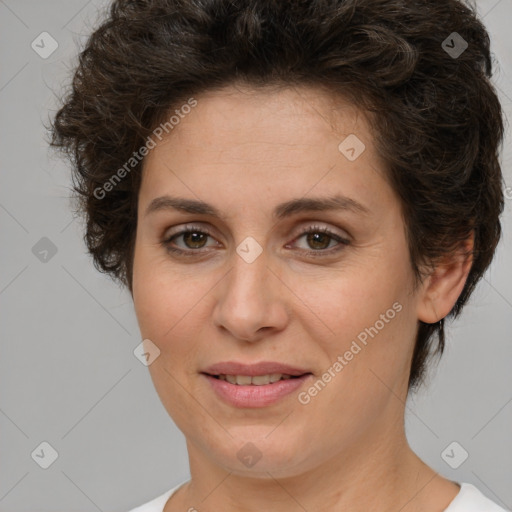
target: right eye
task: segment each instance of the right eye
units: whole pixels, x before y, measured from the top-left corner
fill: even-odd
[[[200,251],[198,250],[204,248],[208,237],[212,236],[210,232],[204,227],[188,226],[187,228],[168,236],[161,242],[165,249],[172,253],[185,256],[195,256],[203,253],[205,251]],[[175,241],[180,239],[180,237],[185,245],[181,247],[176,245]]]

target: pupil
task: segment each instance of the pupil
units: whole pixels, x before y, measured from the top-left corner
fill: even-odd
[[[203,244],[200,243],[201,241],[201,237],[205,238],[205,234],[201,233],[193,232],[189,232],[184,235],[184,236],[186,244],[193,247],[193,248],[202,247],[204,246],[204,241],[203,239]],[[195,245],[198,241],[200,245]],[[190,239],[192,239],[190,244],[189,241]]]
[[[308,243],[315,248],[320,249],[325,249],[329,244],[328,237],[329,239],[329,237],[322,233],[313,233],[308,235]],[[327,239],[327,244],[322,244],[321,241],[322,238]],[[317,244],[320,238],[320,247],[314,245]]]

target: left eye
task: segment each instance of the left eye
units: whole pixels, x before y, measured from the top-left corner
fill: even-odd
[[[306,243],[316,251],[324,250],[328,248],[331,242],[335,241],[336,242],[344,244],[348,244],[348,240],[341,237],[327,228],[321,227],[314,227],[312,228],[308,228],[304,231],[301,234],[296,240],[305,237]]]

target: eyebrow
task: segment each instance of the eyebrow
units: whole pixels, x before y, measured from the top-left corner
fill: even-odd
[[[298,213],[312,211],[331,211],[329,210],[348,211],[368,215],[371,213],[369,209],[353,199],[343,195],[334,195],[336,196],[312,198],[300,198],[291,200],[277,205],[273,212],[273,218],[280,219],[286,218]],[[152,200],[145,211],[144,216],[159,211],[173,209],[186,213],[207,215],[226,220],[226,216],[221,213],[217,208],[203,201],[169,196],[165,195]]]

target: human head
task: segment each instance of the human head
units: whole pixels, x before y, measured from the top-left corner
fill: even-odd
[[[254,87],[280,84],[317,86],[349,99],[371,118],[376,147],[388,170],[387,177],[402,203],[412,270],[418,284],[433,266],[474,233],[473,262],[466,284],[449,316],[458,316],[492,259],[501,234],[499,216],[503,209],[502,179],[497,152],[503,136],[502,110],[489,80],[492,71],[488,34],[469,8],[455,0],[445,2],[389,0],[366,0],[286,2],[275,0],[256,0],[245,2],[156,0],[138,1],[121,0],[113,2],[109,18],[93,33],[80,57],[71,92],[55,118],[53,144],[68,151],[75,161],[75,187],[80,199],[79,209],[87,218],[86,242],[97,266],[131,289],[138,195],[143,159],[137,160],[107,191],[105,185],[151,137],[155,129],[190,98],[234,82],[247,83]],[[419,322],[409,382],[410,389],[422,382],[429,354],[444,349],[444,318],[434,324]],[[456,31],[469,45],[456,59],[445,50],[442,42]]]

